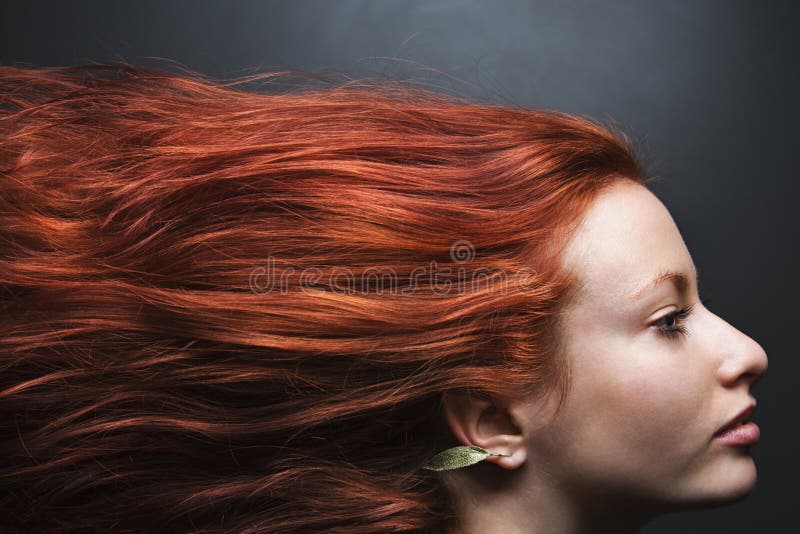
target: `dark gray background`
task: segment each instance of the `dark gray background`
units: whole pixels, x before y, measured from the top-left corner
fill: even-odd
[[[796,129],[798,122],[796,48],[797,10],[791,2],[721,1],[380,1],[142,1],[6,2],[0,8],[0,64],[62,65],[118,59],[155,67],[152,57],[165,58],[213,76],[234,76],[281,68],[344,72],[353,77],[383,73],[480,100],[558,109],[613,120],[639,141],[647,172],[664,177],[652,187],[671,211],[701,273],[701,297],[711,298],[710,309],[761,343],[770,358],[769,370],[755,389],[762,440],[753,450],[759,472],[758,486],[748,498],[733,506],[664,516],[642,530],[645,534],[727,532],[793,532],[797,446],[798,366],[792,335],[798,314],[795,243],[797,200]]]

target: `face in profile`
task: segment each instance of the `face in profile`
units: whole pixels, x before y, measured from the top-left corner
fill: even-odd
[[[718,430],[755,401],[750,391],[753,382],[767,369],[767,356],[760,345],[700,303],[696,268],[674,221],[663,204],[645,186],[622,182],[605,191],[593,204],[565,250],[564,264],[578,275],[582,287],[563,316],[564,356],[571,370],[571,388],[562,407],[548,427],[529,430],[525,453],[534,465],[547,465],[550,473],[576,492],[630,495],[657,502],[679,505],[698,505],[727,502],[745,496],[755,485],[757,470],[746,446],[733,444],[715,436]],[[678,276],[660,276],[669,272]]]

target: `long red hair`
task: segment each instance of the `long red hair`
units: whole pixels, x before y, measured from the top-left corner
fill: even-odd
[[[457,444],[440,415],[440,392],[462,388],[493,395],[533,395],[568,384],[568,371],[558,357],[558,317],[576,280],[559,265],[561,245],[597,192],[619,179],[646,183],[630,140],[617,128],[567,113],[473,102],[395,81],[369,80],[280,89],[293,73],[271,72],[226,83],[191,71],[176,73],[122,64],[43,68],[0,66],[0,531],[38,532],[61,529],[244,533],[437,531],[452,515],[449,498],[436,474],[419,468],[436,451]]]

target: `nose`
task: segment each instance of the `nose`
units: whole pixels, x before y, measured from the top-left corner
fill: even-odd
[[[729,329],[725,334],[729,341],[724,345],[726,349],[725,358],[719,368],[719,379],[721,384],[727,387],[736,387],[744,383],[748,389],[765,374],[768,366],[768,357],[761,345],[752,338],[726,322]]]

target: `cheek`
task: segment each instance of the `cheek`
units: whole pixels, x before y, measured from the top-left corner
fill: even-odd
[[[619,370],[616,379],[608,380],[599,391],[599,398],[606,399],[610,410],[614,412],[621,425],[622,435],[632,441],[658,449],[663,446],[672,447],[681,442],[697,423],[698,409],[702,402],[702,388],[697,376],[684,366],[674,362],[658,363],[650,361],[636,363]]]
[[[572,382],[564,404],[553,425],[546,431],[534,434],[531,444],[534,454],[541,454],[553,471],[557,470],[567,482],[581,488],[614,486],[639,493],[675,485],[707,452],[713,430],[708,425],[709,402],[714,389],[709,389],[709,370],[686,342],[662,339],[653,334],[631,334],[629,327],[600,324],[588,317],[585,321],[577,317],[568,325],[564,357],[570,367]]]
[[[574,425],[570,432],[585,444],[591,444],[578,452],[587,455],[587,461],[606,465],[610,469],[620,469],[620,464],[631,473],[649,469],[655,476],[659,470],[670,471],[680,469],[697,454],[704,427],[700,418],[706,390],[700,370],[687,366],[686,359],[667,346],[650,343],[632,344],[628,343],[608,344],[609,349],[593,362],[583,362],[584,367],[575,383],[577,389],[571,418]]]

